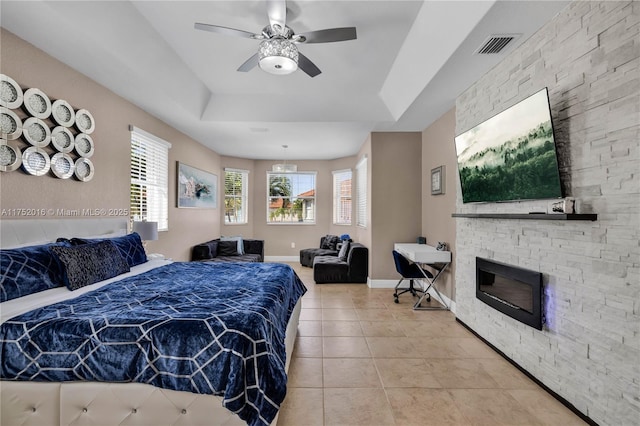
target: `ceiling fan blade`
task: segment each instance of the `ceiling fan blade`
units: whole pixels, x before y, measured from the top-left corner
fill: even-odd
[[[255,34],[245,31],[231,28],[214,25],[201,23],[195,23],[194,28],[200,30],[212,32],[226,35],[231,36],[236,36],[246,38],[256,38]]]
[[[237,70],[238,71],[243,72],[247,72],[251,70],[258,65],[259,60],[259,56],[258,53],[256,53],[243,63]]]
[[[271,26],[280,33],[284,30],[286,23],[286,0],[267,0],[267,13]],[[278,27],[273,27],[278,24]]]
[[[298,34],[293,38],[298,37],[300,42],[309,43],[319,43],[336,42],[357,39],[356,28],[354,27],[344,27],[342,28],[336,28],[313,31],[301,34]]]
[[[315,77],[321,73],[320,69],[304,55],[298,51],[298,67],[307,74],[311,77]]]

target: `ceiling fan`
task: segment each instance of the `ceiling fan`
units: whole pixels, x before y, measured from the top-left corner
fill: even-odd
[[[263,70],[270,73],[280,75],[292,73],[299,68],[311,77],[315,77],[321,73],[320,69],[304,55],[298,51],[297,44],[308,43],[319,43],[336,42],[356,39],[356,27],[335,28],[313,31],[297,35],[291,28],[286,25],[286,0],[266,0],[269,25],[265,26],[260,33],[256,34],[241,30],[215,25],[200,23],[195,23],[195,29],[233,36],[261,40],[259,50],[239,67],[237,71],[248,72],[257,65]]]

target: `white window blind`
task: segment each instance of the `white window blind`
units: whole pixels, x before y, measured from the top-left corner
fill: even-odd
[[[138,128],[131,126],[131,175],[130,196],[131,218],[136,220],[158,221],[158,231],[168,231],[168,156],[171,144]]]
[[[340,225],[351,225],[352,205],[352,172],[349,168],[348,170],[333,171],[333,223]]]
[[[248,208],[248,177],[249,171],[229,168],[225,168],[225,224],[244,224],[248,222],[247,216]]]
[[[357,202],[356,225],[362,227],[367,227],[367,158],[365,155],[356,166],[357,192]]]
[[[316,172],[295,172],[283,173],[267,172],[267,224],[314,224],[316,211]]]

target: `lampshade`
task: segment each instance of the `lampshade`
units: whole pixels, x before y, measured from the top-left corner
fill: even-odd
[[[259,65],[262,70],[274,74],[280,75],[289,74],[298,69],[298,51],[296,46],[288,40],[279,38],[273,39],[265,40],[260,43],[259,52]]]
[[[141,239],[146,241],[151,240],[158,240],[158,222],[138,221],[134,221],[133,224],[132,230],[140,235]]]

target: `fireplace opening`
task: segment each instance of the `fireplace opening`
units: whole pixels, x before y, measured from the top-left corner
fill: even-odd
[[[495,309],[513,318],[537,329],[542,330],[542,273],[477,257],[476,262],[476,297]]]

